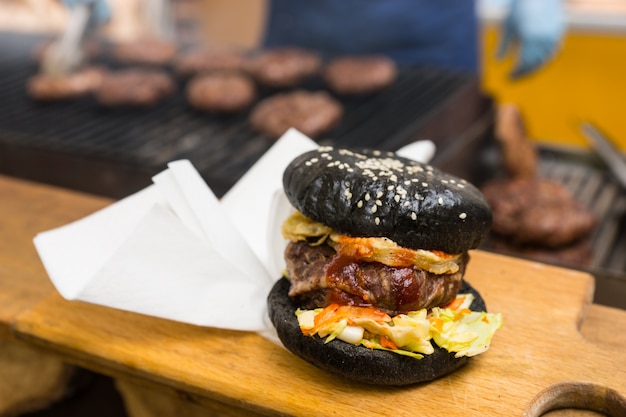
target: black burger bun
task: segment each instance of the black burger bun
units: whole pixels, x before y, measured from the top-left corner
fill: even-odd
[[[398,156],[393,153],[368,150],[353,150],[322,147],[316,150],[305,153],[293,160],[286,169],[283,176],[284,190],[291,204],[306,216],[329,227],[340,233],[358,237],[387,237],[402,246],[413,249],[438,250],[453,254],[460,253],[477,247],[486,238],[492,222],[491,208],[480,191],[467,181],[441,171],[431,166]]]
[[[388,351],[370,349],[362,346],[353,345],[336,339],[328,343],[318,336],[306,336],[301,332],[295,313],[297,306],[288,295],[290,282],[282,277],[274,286],[268,297],[268,312],[280,340],[289,351],[321,369],[336,376],[360,383],[398,386],[428,382],[453,372],[465,365],[471,359],[467,357],[455,358],[453,354],[433,344],[435,352],[420,359],[404,356]],[[476,311],[486,311],[485,302],[476,290],[464,281],[459,293],[472,293],[475,298],[470,309]]]

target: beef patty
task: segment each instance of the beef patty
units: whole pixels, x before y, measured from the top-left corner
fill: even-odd
[[[321,59],[316,52],[311,51],[295,47],[284,47],[261,51],[250,58],[246,65],[247,70],[253,77],[258,82],[263,85],[280,88],[294,86],[304,80],[316,74],[319,70],[321,66]]]
[[[332,303],[337,302],[343,305],[374,306],[392,315],[444,305],[452,301],[458,292],[469,256],[466,252],[462,258],[457,273],[437,275],[414,267],[390,267],[377,262],[357,261],[351,258],[339,255],[328,245],[311,246],[306,242],[289,242],[285,252],[288,274],[291,284],[289,295],[295,299],[296,303],[304,308],[324,307]]]
[[[112,54],[114,58],[121,62],[138,64],[159,65],[167,64],[173,60],[177,52],[177,48],[175,44],[166,40],[151,38],[144,38],[131,41],[127,41],[116,44],[112,46]]]
[[[236,112],[247,108],[254,100],[256,96],[256,92],[254,84],[251,79],[242,73],[223,71],[209,73],[195,76],[188,85],[186,90],[186,94],[189,104],[197,109],[210,112]]]
[[[492,231],[497,235],[506,237],[517,244],[533,244],[549,247],[558,247],[570,244],[589,235],[595,226],[597,220],[594,214],[581,203],[575,199],[566,187],[557,181],[536,178],[538,179],[514,179],[494,180],[486,184],[482,190],[493,211],[493,222]]]
[[[187,52],[176,59],[175,67],[178,74],[185,76],[193,76],[197,74],[215,71],[238,71],[243,69],[245,61],[243,53],[234,50],[222,49],[200,49]]]
[[[96,92],[96,97],[99,103],[105,106],[115,107],[120,106],[124,107],[127,106],[148,107],[156,104],[174,92],[175,88],[174,82],[167,72],[157,69],[129,68],[121,70],[109,72]]]
[[[306,135],[314,138],[331,129],[340,121],[344,110],[341,104],[324,91],[311,92],[304,90],[296,90],[291,92],[273,95],[259,102],[250,114],[250,123],[255,130],[274,138],[278,138],[290,128],[294,127]]]
[[[397,76],[397,68],[395,62],[385,56],[373,55],[369,56],[348,56],[335,59],[324,69],[324,78],[329,87],[334,91],[340,94],[358,94],[369,93],[381,90],[387,87],[393,83]]]
[[[105,76],[105,71],[98,67],[86,67],[70,74],[57,76],[42,74],[38,74],[30,78],[27,83],[27,92],[29,96],[36,100],[47,101],[72,99],[88,95],[99,88],[102,83]]]

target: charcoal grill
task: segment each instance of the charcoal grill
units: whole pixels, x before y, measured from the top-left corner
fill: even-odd
[[[192,162],[218,196],[223,194],[273,143],[272,139],[254,132],[247,123],[247,113],[222,118],[201,113],[188,107],[183,93],[184,81],[180,82],[178,95],[151,109],[104,109],[90,98],[64,103],[35,103],[26,96],[24,87],[27,80],[38,69],[29,54],[42,39],[5,33],[0,39],[0,49],[13,51],[0,57],[0,172],[112,197],[120,198],[148,185],[152,176],[162,170],[168,161],[184,158]],[[490,100],[480,94],[478,84],[474,77],[437,71],[426,68],[403,68],[395,86],[380,93],[361,97],[341,99],[346,115],[335,129],[317,140],[321,144],[373,147],[391,151],[418,138],[431,138],[442,148],[468,131],[475,132],[475,138],[486,135],[492,121]],[[300,87],[312,90],[324,88],[321,79],[313,79]],[[260,100],[276,91],[260,90]],[[117,65],[109,61],[105,65]]]
[[[597,216],[599,222],[590,238],[592,253],[590,263],[584,267],[551,261],[562,266],[579,269],[592,273],[596,279],[595,302],[626,309],[626,192],[612,175],[602,160],[592,152],[576,148],[545,143],[540,143],[538,147],[539,153],[539,170],[542,177],[555,180],[565,185],[571,193]],[[474,160],[480,168],[474,167],[474,175],[467,173],[466,177],[479,186],[496,177],[505,176],[501,162],[500,151],[494,140],[485,141]],[[499,251],[488,239],[481,249]],[[525,255],[516,254],[521,257]]]
[[[0,92],[0,173],[116,198],[121,198],[150,184],[152,176],[164,169],[168,161],[184,158],[190,160],[218,196],[226,192],[273,143],[272,139],[256,133],[248,126],[246,114],[224,117],[207,115],[189,109],[181,92],[185,82],[179,84],[179,94],[157,107],[147,110],[110,110],[102,108],[90,99],[64,103],[37,104],[27,97],[24,88],[27,78],[37,70],[30,53],[43,38],[20,34],[0,33]],[[492,102],[480,93],[479,83],[473,77],[426,68],[402,68],[397,84],[379,94],[341,100],[346,112],[340,126],[317,140],[321,144],[374,147],[385,150],[394,150],[417,139],[430,138],[438,145],[438,153],[432,164],[480,185],[498,173],[496,147],[492,134],[493,114]],[[593,237],[593,263],[587,270],[597,278],[596,302],[626,309],[626,197],[599,160],[588,153],[541,146],[541,168],[545,176],[561,181],[597,214],[601,222]],[[322,80],[313,80],[302,87],[310,89],[323,88]],[[261,99],[275,91],[260,91]]]

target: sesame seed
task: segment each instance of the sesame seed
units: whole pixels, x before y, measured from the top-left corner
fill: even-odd
[[[313,166],[312,165],[311,161],[307,161],[306,160],[305,165],[311,167],[309,166]]]
[[[379,217],[376,217],[375,220],[375,224],[378,225],[380,224],[380,220]]]
[[[465,213],[461,213],[459,216],[460,219],[465,219],[467,218],[467,214]]]
[[[379,191],[380,192],[377,192],[376,198],[381,198],[383,196],[383,192]]]
[[[395,202],[398,203],[400,200],[400,195],[396,194],[394,197]]]
[[[377,205],[373,205],[371,209],[371,213],[375,213],[377,210]]]
[[[423,182],[420,184],[424,187],[428,187],[428,183],[424,182]]]
[[[438,203],[441,205],[443,205],[444,201],[443,203],[443,198],[441,197],[438,198]]]
[[[363,201],[361,200],[359,200],[357,204],[358,209],[359,208],[362,208],[363,206]]]
[[[369,193],[366,193],[364,197],[365,201],[369,201],[370,199],[371,198]]]
[[[415,212],[411,212],[411,218],[412,220],[416,220],[417,218],[417,216]]]
[[[376,206],[377,205],[378,206],[382,206],[382,201],[378,199],[375,201]]]

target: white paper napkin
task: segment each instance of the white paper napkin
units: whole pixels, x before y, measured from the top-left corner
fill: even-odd
[[[153,185],[77,221],[35,236],[34,243],[53,284],[65,299],[83,301],[148,315],[204,326],[238,330],[257,331],[271,338],[271,328],[266,319],[266,297],[284,267],[283,252],[286,243],[280,234],[280,225],[292,209],[282,190],[282,173],[291,160],[302,153],[317,147],[317,143],[292,128],[277,141],[222,199],[218,200],[189,161],[184,160],[169,162],[168,169],[153,177]],[[433,142],[421,141],[399,150],[405,155],[424,162],[430,159],[434,150]]]

